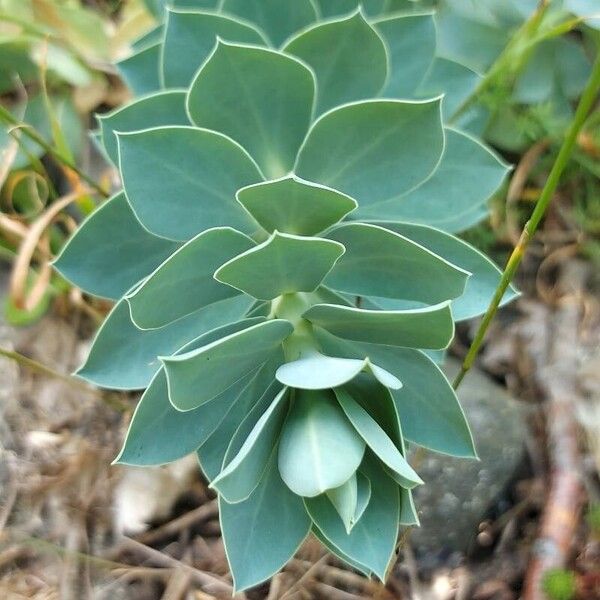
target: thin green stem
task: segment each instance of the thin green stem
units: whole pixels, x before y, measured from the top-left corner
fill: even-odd
[[[19,129],[25,135],[37,144],[58,161],[77,174],[83,180],[95,190],[104,197],[108,197],[108,192],[76,166],[72,161],[65,157],[37,133],[33,127],[25,123],[19,121],[4,107],[0,104],[0,117],[6,124]]]
[[[518,243],[509,258],[496,291],[478,329],[460,370],[453,383],[453,388],[457,389],[468,371],[472,366],[483,342],[488,328],[496,313],[501,301],[517,270],[529,243],[543,218],[558,185],[561,176],[568,162],[579,133],[593,105],[600,88],[600,52],[599,52],[590,77],[583,92],[575,114],[543,189],[531,215],[523,230]]]
[[[103,393],[96,389],[90,387],[83,382],[69,375],[63,374],[44,364],[12,350],[8,350],[4,348],[0,348],[0,356],[13,361],[37,374],[57,379],[71,386],[88,393],[100,395],[102,399],[107,405],[116,410],[123,412],[129,409],[128,405],[115,395],[108,393]]]

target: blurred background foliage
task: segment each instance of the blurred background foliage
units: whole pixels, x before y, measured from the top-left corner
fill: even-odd
[[[53,300],[75,302],[93,316],[107,307],[92,305],[46,265],[81,219],[91,212],[116,183],[111,169],[98,157],[93,145],[94,112],[104,112],[123,103],[129,94],[113,64],[145,48],[153,36],[160,35],[160,18],[167,0],[0,0],[0,118],[5,125],[0,132],[0,257],[14,265],[7,315],[12,323],[26,324],[41,316]],[[361,4],[368,13],[386,3],[390,10],[418,12],[435,9],[439,40],[431,78],[449,77],[462,92],[462,102],[453,108],[452,124],[484,137],[513,164],[519,176],[491,202],[491,213],[477,215],[464,237],[503,263],[530,213],[588,75],[600,41],[600,19],[597,0],[367,0]],[[572,227],[577,251],[600,264],[600,116],[596,111],[583,130],[562,187],[564,191],[558,209]],[[213,6],[216,0],[171,0],[179,7]],[[357,0],[336,0],[336,11],[355,9]],[[74,195],[60,210],[51,208],[68,194]],[[421,90],[435,95],[424,80]]]

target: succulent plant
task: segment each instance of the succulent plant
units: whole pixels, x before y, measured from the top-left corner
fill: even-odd
[[[144,389],[117,462],[135,465],[161,465],[196,452],[201,469],[218,496],[223,539],[237,590],[249,588],[280,570],[311,531],[332,552],[363,573],[384,579],[392,560],[400,526],[419,522],[410,490],[423,482],[407,461],[408,444],[467,459],[476,456],[471,433],[455,394],[434,359],[452,340],[455,322],[483,313],[501,273],[484,255],[452,234],[486,215],[486,201],[500,186],[508,167],[479,141],[444,123],[465,88],[455,84],[467,71],[435,57],[435,31],[432,14],[379,13],[388,2],[366,2],[364,11],[350,1],[327,2],[268,0],[226,0],[214,9],[169,8],[165,21],[122,69],[134,89],[143,80],[161,87],[100,118],[100,137],[109,158],[118,166],[124,187],[84,222],[56,261],[56,269],[86,292],[118,301],[98,332],[79,375],[98,386],[126,390]]]

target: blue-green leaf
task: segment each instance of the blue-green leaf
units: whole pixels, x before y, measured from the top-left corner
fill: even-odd
[[[338,387],[354,379],[360,372],[365,371],[372,375],[385,386],[398,390],[402,385],[400,381],[388,372],[371,363],[369,359],[358,360],[330,357],[319,353],[315,353],[295,361],[284,364],[277,371],[276,375],[278,380],[285,385],[298,389],[317,390]]]
[[[389,76],[383,94],[387,97],[407,98],[415,96],[415,92],[425,76],[434,58],[436,47],[436,32],[433,14],[424,14],[414,15],[402,14],[384,17],[375,21],[375,28],[383,38],[388,48],[389,60]],[[437,95],[444,90],[440,90],[431,94],[430,97]]]
[[[344,388],[336,388],[335,394],[347,417],[368,446],[383,463],[396,474],[401,485],[409,489],[423,482],[385,432],[379,425],[360,404],[356,402]]]
[[[63,248],[60,254],[53,264],[60,273],[77,286],[91,294],[112,299],[117,299],[166,259],[179,246],[175,243],[152,235],[137,221],[123,193],[120,192],[103,204],[84,221],[76,232]]]
[[[137,96],[150,93],[157,91],[161,88],[159,77],[159,68],[160,50],[161,44],[158,42],[152,42],[147,45],[138,49],[130,56],[120,61],[116,65],[117,69],[127,85],[132,91]]]
[[[164,262],[133,292],[126,297],[131,309],[131,315],[134,322],[138,327],[145,329],[160,327],[215,302],[237,295],[237,291],[216,281],[213,277],[215,270],[226,261],[254,246],[254,242],[242,233],[228,227],[221,227],[204,231],[182,246]]]
[[[381,580],[385,579],[388,568],[395,555],[399,524],[400,503],[398,486],[383,470],[378,464],[371,460],[366,473],[371,482],[371,497],[368,505],[362,516],[353,528],[350,534],[347,533],[341,520],[326,494],[304,500],[308,512],[315,525],[334,548],[339,548],[342,556],[346,556],[375,573]]]
[[[276,452],[274,452],[260,484],[244,502],[230,505],[221,498],[219,502],[220,521],[226,555],[229,562],[236,591],[241,591],[254,586],[269,578],[282,568],[295,553],[310,530],[310,521],[301,499],[290,491],[282,481],[278,471],[276,460]]]
[[[327,491],[326,494],[338,513],[348,533],[350,532],[354,523],[354,519],[357,509],[358,498],[357,479],[357,474],[355,473],[344,483],[338,487]]]
[[[476,206],[480,206],[497,191],[509,169],[507,165],[479,141],[464,133],[446,128],[446,144],[441,162],[433,175],[419,186],[401,197],[382,202],[364,208],[360,207],[352,216],[372,220],[395,220],[426,224],[436,226],[437,221],[444,221],[449,215],[458,216],[466,213]]]
[[[356,201],[342,193],[322,185],[303,180],[293,175],[282,178],[249,186],[238,191],[237,198],[242,205],[267,232],[271,233],[276,230],[285,233],[311,236],[320,232],[339,221],[358,206]]]
[[[268,461],[276,445],[288,407],[288,391],[285,387],[275,398],[267,409],[260,417],[254,427],[245,440],[239,451],[223,469],[211,484],[228,503],[236,503],[247,499],[259,483],[267,466]]]
[[[216,280],[248,294],[260,300],[271,300],[283,294],[314,291],[320,284],[344,251],[344,246],[340,243],[325,239],[281,234],[276,231],[265,242],[231,259],[216,270],[214,276]]]
[[[121,173],[126,195],[138,219],[152,232],[169,239],[184,241],[211,227],[228,226],[247,232],[251,232],[257,227],[235,199],[235,193],[239,188],[261,180],[261,176],[256,165],[242,147],[228,137],[215,132],[189,127],[160,127],[134,133],[118,134]]]
[[[460,239],[431,227],[401,223],[382,222],[378,224],[408,238],[471,273],[462,295],[454,300],[452,304],[452,311],[455,321],[467,319],[483,314],[487,308],[500,281],[501,271],[491,260],[474,247]],[[515,298],[517,293],[511,286],[501,302],[505,304]],[[381,309],[395,309],[393,302],[374,301]],[[344,260],[348,256],[348,244]]]
[[[242,390],[247,386],[250,376],[241,380],[213,400],[189,412],[182,412],[175,409],[169,401],[166,376],[162,368],[155,376],[142,396],[132,417],[122,450],[114,463],[142,466],[164,464],[181,458],[194,451],[206,441],[223,420]]]
[[[106,319],[98,331],[84,365],[77,371],[77,375],[98,386],[116,389],[140,389],[146,387],[161,366],[158,356],[172,353],[191,340],[214,328],[236,321],[242,317],[251,305],[251,299],[240,295],[209,306],[162,328],[150,330],[140,330],[131,321],[129,308],[125,299],[118,302]]]
[[[339,487],[356,471],[362,460],[365,448],[364,442],[350,424],[330,391],[312,391],[296,390],[291,409],[282,430],[278,458],[279,470],[286,485],[296,494],[308,497],[316,496],[330,489]]]
[[[454,334],[454,325],[450,308],[451,303],[447,302],[427,308],[393,311],[362,310],[357,308],[328,304],[317,304],[308,309],[303,315],[304,318],[338,336],[346,339],[386,345],[419,348],[442,349],[448,346]]]
[[[169,390],[169,398],[175,408],[185,411],[195,408],[219,395],[238,380],[263,364],[293,330],[292,324],[285,320],[277,319],[255,325],[240,332],[229,335],[195,350],[171,357],[160,357],[166,368]]]
[[[291,170],[298,150],[308,129],[312,113],[315,85],[312,73],[304,64],[291,56],[263,48],[230,44],[219,41],[216,48],[197,74],[190,88],[187,103],[189,115],[196,125],[224,133],[242,145],[256,161],[267,178],[281,177]]]
[[[165,34],[161,57],[162,76],[165,87],[188,87],[197,71],[213,50],[218,37],[231,42],[241,42],[261,45],[266,43],[264,36],[254,27],[249,23],[244,23],[221,14],[168,9],[165,30]]]
[[[446,122],[452,117],[464,101],[473,93],[482,77],[475,72],[458,62],[443,58],[436,57],[423,80],[416,91],[417,95],[421,97],[431,97],[438,94],[443,93],[444,97],[442,108],[443,115]]]
[[[373,344],[350,342],[339,339],[322,330],[317,330],[317,337],[325,352],[349,358],[362,358],[366,356],[392,373],[404,383],[402,389],[391,392],[399,414],[405,438],[414,443],[435,451],[455,456],[471,458],[476,456],[471,433],[464,414],[452,387],[434,361],[420,351],[402,348],[383,347]]]
[[[387,229],[386,224],[344,223],[327,232],[327,238],[335,240],[344,245],[346,251],[326,278],[325,284],[334,290],[355,295],[370,295],[417,301],[429,304],[433,304],[461,296],[465,289],[470,273],[460,265],[453,264],[450,257],[404,235],[396,229]]]
[[[353,14],[335,21],[321,22],[301,32],[287,42],[283,49],[287,53],[297,56],[311,66],[315,74],[317,83],[317,102],[316,109],[317,115],[343,103],[377,96],[385,84],[388,70],[388,60],[384,43],[376,31],[366,20],[360,10]]]
[[[313,125],[299,153],[295,171],[301,177],[324,184],[348,194],[359,202],[359,207],[353,214],[353,218],[360,218],[372,204],[393,200],[420,184],[435,170],[441,157],[444,144],[444,135],[441,119],[440,99],[429,101],[403,101],[377,100],[358,102],[335,108],[321,116]]]
[[[185,108],[185,102],[186,92],[181,90],[167,90],[144,96],[107,114],[98,115],[103,144],[107,154],[115,165],[119,163],[117,138],[115,132],[129,132],[166,125],[190,125]]]
[[[220,473],[228,458],[232,458],[241,447],[247,436],[281,389],[281,385],[274,379],[275,371],[285,358],[281,349],[273,354],[266,363],[246,378],[248,382],[237,397],[216,430],[201,447],[197,453],[201,467],[208,480],[212,481]]]
[[[277,47],[281,45],[288,36],[314,22],[318,18],[312,0],[295,0],[291,3],[287,0],[224,0],[222,4],[222,10],[257,24],[269,37],[273,45]]]

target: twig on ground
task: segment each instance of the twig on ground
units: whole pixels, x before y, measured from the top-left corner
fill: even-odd
[[[542,517],[539,533],[525,579],[523,600],[545,600],[542,584],[545,573],[552,568],[564,568],[568,561],[581,510],[583,490],[580,470],[575,403],[574,399],[578,394],[576,377],[577,365],[578,334],[583,306],[577,293],[584,287],[584,272],[577,262],[569,262],[563,272],[559,284],[566,293],[553,315],[555,325],[547,363],[538,367],[538,384],[546,399],[546,424],[548,439],[547,445],[551,466],[550,485]]]

